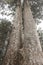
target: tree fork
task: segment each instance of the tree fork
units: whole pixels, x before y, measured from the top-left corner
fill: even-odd
[[[43,61],[42,51],[40,43],[38,37],[36,29],[34,20],[32,14],[31,9],[30,11],[30,7],[28,1],[29,0],[24,0],[24,10],[23,14],[24,18],[23,16],[24,20],[24,43],[22,48],[20,48],[21,42],[20,44],[21,33],[22,31],[21,30],[22,18],[21,5],[20,1],[22,0],[17,0],[17,6],[16,10],[17,14],[16,12],[16,17],[14,18],[16,18],[13,24],[13,27],[11,35],[10,40],[9,46],[5,57],[3,63],[3,65],[42,65]]]

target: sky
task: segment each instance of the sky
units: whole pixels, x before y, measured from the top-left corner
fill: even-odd
[[[43,20],[41,19],[36,19],[42,23],[39,23],[37,26],[37,31],[40,27],[41,30],[43,30]]]
[[[5,19],[9,21],[12,21],[13,19],[12,12],[13,14],[12,7],[10,10],[8,7],[9,5],[8,4],[4,4],[3,7],[4,7],[3,9],[0,4],[0,8],[0,19]]]

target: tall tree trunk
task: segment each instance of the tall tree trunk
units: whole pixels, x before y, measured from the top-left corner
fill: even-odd
[[[22,18],[22,14],[21,9],[20,0],[17,0],[17,6],[16,10],[17,14],[16,12],[16,17],[14,18],[16,18],[13,24],[12,33],[11,34],[10,41],[7,52],[6,51],[6,55],[3,62],[3,65],[42,65],[43,59],[42,61],[43,58],[41,54],[42,54],[42,51],[40,43],[38,37],[36,29],[34,20],[32,15],[28,1],[29,0],[24,0],[24,13],[23,11],[24,18],[23,16],[24,20],[24,43],[22,48],[21,45],[21,35],[22,31],[21,30]]]
[[[25,60],[23,65],[42,65],[43,60],[41,59],[43,59],[41,53],[42,55],[42,51],[40,43],[38,37],[36,29],[35,22],[32,15],[32,12],[31,12],[28,0],[24,0],[24,51],[25,55],[23,56],[25,56]]]
[[[12,32],[10,37],[10,41],[8,47],[5,58],[4,57],[3,65],[19,65],[19,57],[20,55],[18,51],[20,47],[21,41],[21,30],[22,18],[21,8],[20,3],[21,5],[20,0],[18,0],[17,3],[16,13],[15,17],[15,21],[13,23]]]

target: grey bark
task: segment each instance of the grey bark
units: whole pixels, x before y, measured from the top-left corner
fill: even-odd
[[[43,61],[42,51],[40,43],[36,29],[35,22],[33,18],[32,13],[30,9],[30,7],[28,1],[29,0],[25,0],[24,3],[24,46],[25,60],[24,65],[42,65]]]
[[[37,35],[36,26],[35,26],[35,22],[33,18],[32,13],[30,9],[30,7],[28,2],[28,0],[24,0],[24,12],[23,13],[21,12],[21,6],[20,5],[21,5],[20,0],[19,1],[17,1],[17,8],[16,8],[16,17],[15,17],[15,20],[13,24],[12,32],[10,37],[10,43],[9,43],[8,49],[5,58],[4,58],[3,65],[42,65],[43,61],[42,49],[41,49],[41,46],[39,41],[38,35]],[[24,36],[22,35],[22,17],[24,18]],[[22,43],[21,42],[24,41],[22,48],[21,45]],[[22,14],[24,15],[22,16]],[[23,40],[21,41],[21,39]],[[23,39],[22,38],[23,38]]]
[[[6,54],[5,59],[4,57],[3,64],[1,65],[19,65],[19,61],[17,60],[19,60],[18,56],[19,52],[18,51],[20,47],[21,41],[21,29],[22,19],[22,15],[21,10],[20,1],[17,1],[17,5],[16,12],[15,19],[13,23],[12,32],[11,33],[10,40]],[[21,57],[22,57],[22,56],[21,55]]]

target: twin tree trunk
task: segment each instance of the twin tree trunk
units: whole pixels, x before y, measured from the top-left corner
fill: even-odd
[[[43,61],[42,51],[40,43],[38,37],[35,24],[32,14],[30,8],[29,4],[27,0],[25,0],[24,2],[24,6],[23,17],[22,14],[22,9],[20,1],[17,2],[16,15],[15,14],[16,17],[14,23],[13,21],[12,33],[11,33],[9,45],[4,59],[3,62],[3,64],[1,65],[42,65]],[[22,36],[22,16],[24,19],[24,43],[22,43],[22,39],[23,41]]]

